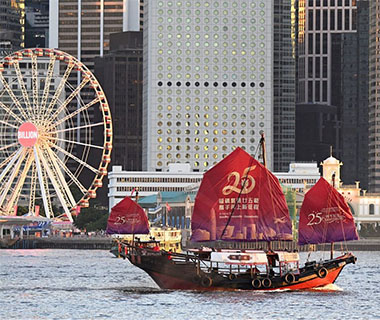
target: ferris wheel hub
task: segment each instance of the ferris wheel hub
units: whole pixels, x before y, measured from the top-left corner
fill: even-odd
[[[20,144],[24,147],[34,147],[38,139],[38,130],[36,126],[33,123],[29,122],[25,122],[19,127],[18,132],[18,140]]]

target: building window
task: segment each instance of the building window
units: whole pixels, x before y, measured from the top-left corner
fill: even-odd
[[[369,213],[370,215],[374,215],[375,213],[375,208],[374,204],[370,204],[369,207]]]

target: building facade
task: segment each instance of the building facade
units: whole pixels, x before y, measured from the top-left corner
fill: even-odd
[[[195,172],[191,171],[190,164],[171,163],[167,172],[146,171],[136,172],[122,170],[121,166],[114,166],[108,176],[109,180],[109,210],[126,196],[130,196],[137,188],[140,197],[155,195],[162,192],[185,192],[193,194],[197,192],[203,176],[203,172]],[[299,193],[302,193],[304,189],[312,186],[317,182],[320,177],[319,170],[316,163],[291,163],[288,168],[288,172],[274,173],[283,186]]]
[[[266,134],[269,168],[273,167],[273,120],[273,64],[274,2],[261,0],[245,1],[187,1],[144,1],[144,76],[143,117],[143,170],[152,171],[165,171],[171,162],[188,162],[192,171],[204,171],[227,155],[237,146],[241,146],[252,154],[256,154],[261,132]]]
[[[342,173],[346,182],[352,183],[359,178],[365,186],[367,179],[367,174],[362,162],[366,162],[366,147],[368,124],[367,120],[368,106],[366,97],[368,90],[366,85],[367,81],[368,66],[366,62],[368,58],[368,0],[300,0],[298,11],[298,76],[296,160],[309,160],[322,161],[328,153],[332,144],[334,152],[346,165]],[[314,113],[320,120],[318,124],[314,124],[314,131],[320,133],[310,139],[306,131],[301,130],[307,121],[308,112],[304,112],[307,107],[314,110],[309,112]],[[325,124],[335,121],[333,135],[325,133]],[[319,107],[323,105],[332,110],[327,112]],[[301,159],[299,155],[306,157]],[[310,150],[313,144],[314,149]],[[323,112],[319,113],[320,108]]]
[[[47,48],[49,45],[48,41],[49,31],[49,0],[25,0],[25,47],[28,48],[36,48],[34,47]]]
[[[93,70],[95,56],[102,56],[109,51],[109,37],[111,33],[126,31],[130,28],[140,28],[140,0],[100,0],[96,1],[90,0],[50,0],[49,27],[49,47],[54,48],[58,48],[76,57],[88,67]]]
[[[380,126],[380,114],[378,110],[380,106],[380,17],[380,0],[370,0],[370,21],[369,38],[370,36],[369,45],[369,78],[369,190],[372,192],[380,192],[380,132],[379,134]]]
[[[368,92],[369,80],[368,75],[369,51],[369,5],[369,1],[357,1],[357,33],[344,33],[341,38],[341,62],[342,67],[341,71],[342,77],[341,84],[342,92],[340,101],[341,109],[341,158],[345,165],[342,168],[342,176],[347,184],[353,184],[358,180],[363,188],[368,189],[368,140],[369,134],[368,129],[369,125],[368,108],[369,99]]]
[[[101,57],[95,58],[95,74],[100,83],[107,97],[113,120],[113,148],[111,165],[118,165],[128,171],[142,171],[142,92],[143,70],[143,35],[141,31],[131,32],[116,33],[110,35],[110,52]]]
[[[284,172],[289,167],[289,163],[294,162],[295,158],[295,105],[296,99],[295,68],[295,56],[292,35],[295,22],[293,14],[290,14],[294,8],[293,0],[274,0],[274,40],[273,81],[274,94],[273,107],[274,124],[273,129],[273,158],[274,164],[273,169],[278,172]]]
[[[0,42],[10,42],[13,50],[17,50],[24,47],[25,27],[25,5],[24,0],[4,0],[0,2]]]

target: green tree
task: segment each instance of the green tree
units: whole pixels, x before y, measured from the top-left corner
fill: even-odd
[[[74,217],[74,223],[77,228],[84,230],[90,231],[105,230],[107,225],[108,214],[108,210],[105,208],[101,208],[94,206],[87,208],[82,208],[78,216]]]

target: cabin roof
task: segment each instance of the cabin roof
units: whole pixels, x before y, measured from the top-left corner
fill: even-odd
[[[195,198],[195,194],[183,192],[176,192],[164,191],[154,195],[146,196],[146,197],[139,199],[138,203],[143,207],[155,207],[160,203],[181,203],[185,204],[188,197],[191,203],[192,202],[193,202]]]

